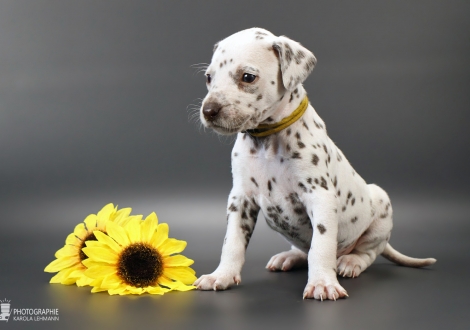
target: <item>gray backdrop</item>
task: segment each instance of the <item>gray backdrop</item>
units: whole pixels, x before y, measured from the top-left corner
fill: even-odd
[[[173,1],[92,1],[0,0],[0,137],[1,277],[0,294],[20,306],[62,308],[60,323],[8,324],[14,326],[72,327],[78,319],[92,326],[110,327],[110,320],[143,322],[157,310],[165,310],[157,317],[168,327],[244,327],[248,324],[292,324],[289,319],[272,316],[293,307],[305,314],[295,316],[299,327],[328,326],[330,318],[349,328],[388,324],[391,329],[403,324],[432,327],[451,322],[455,328],[463,327],[469,317],[461,313],[469,268],[453,255],[468,261],[468,190],[470,94],[470,2],[466,1]],[[299,41],[316,55],[319,63],[304,85],[314,107],[327,124],[329,134],[356,169],[369,182],[377,183],[389,191],[395,206],[395,247],[411,255],[437,257],[439,261],[431,271],[397,268],[383,260],[356,282],[344,282],[346,289],[361,285],[356,297],[365,309],[375,308],[376,321],[361,316],[353,323],[334,314],[354,303],[354,296],[336,304],[315,305],[299,301],[307,273],[269,274],[262,269],[271,255],[288,246],[261,223],[248,250],[250,266],[244,273],[244,286],[221,294],[190,292],[191,300],[181,312],[177,297],[111,300],[121,307],[100,311],[110,316],[105,320],[94,317],[90,310],[65,303],[72,300],[100,308],[111,303],[106,295],[90,295],[87,290],[46,284],[50,276],[41,272],[74,226],[109,202],[133,207],[137,214],[156,211],[162,222],[169,222],[174,236],[188,241],[187,255],[195,259],[199,276],[217,266],[224,229],[225,199],[231,187],[230,152],[234,138],[219,138],[188,119],[192,109],[205,95],[204,76],[190,65],[210,62],[214,43],[239,30],[257,26]],[[269,305],[269,312],[263,313],[261,295],[270,301],[287,301],[282,305]],[[390,305],[376,306],[377,299],[387,294],[397,296]],[[396,281],[372,294],[370,290],[385,277]],[[279,285],[297,280],[295,287],[285,289],[287,296],[279,296]],[[438,297],[454,301],[452,306],[437,305]],[[133,311],[128,302],[151,312],[142,314]],[[418,299],[403,307],[401,300],[410,297]],[[309,308],[325,310],[312,318]],[[178,319],[167,316],[178,309]],[[422,284],[422,292],[409,292]],[[241,308],[255,300],[251,308]]]

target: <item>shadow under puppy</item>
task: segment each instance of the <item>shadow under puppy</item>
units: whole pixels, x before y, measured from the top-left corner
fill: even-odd
[[[367,184],[328,136],[324,122],[310,104],[302,84],[317,63],[314,55],[300,44],[284,36],[278,37],[261,28],[251,28],[234,34],[216,44],[211,62],[206,71],[208,93],[202,103],[199,116],[203,124],[221,134],[238,134],[232,153],[233,186],[228,199],[227,230],[223,245],[220,264],[212,274],[202,276],[193,284],[202,290],[223,290],[241,281],[240,273],[245,260],[245,251],[255,226],[259,211],[263,213],[268,225],[283,236],[292,245],[292,249],[273,256],[266,266],[271,271],[287,271],[297,266],[308,265],[308,282],[303,294],[304,298],[335,300],[347,296],[347,291],[338,283],[337,274],[348,277],[358,277],[380,254],[394,262],[405,266],[420,267],[434,264],[435,259],[418,259],[405,256],[396,251],[388,244],[392,228],[392,205],[386,192],[375,184]]]

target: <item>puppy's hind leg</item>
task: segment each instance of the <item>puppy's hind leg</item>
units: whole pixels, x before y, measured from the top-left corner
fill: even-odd
[[[307,259],[308,255],[295,247],[296,246],[292,246],[291,250],[279,253],[275,255],[271,258],[265,268],[271,271],[288,271],[294,268],[305,268],[309,265]]]
[[[372,223],[357,241],[356,245],[350,254],[344,255],[337,259],[337,272],[344,277],[357,277],[370,266],[377,256],[383,252],[389,240],[393,224],[392,221],[392,209],[389,197],[384,190],[373,184],[369,185],[371,199],[370,206],[370,215],[373,219]]]

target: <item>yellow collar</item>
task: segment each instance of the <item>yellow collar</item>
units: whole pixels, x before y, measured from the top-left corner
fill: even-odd
[[[254,129],[249,129],[244,131],[254,137],[264,137],[278,132],[288,127],[298,120],[303,115],[307,108],[309,103],[307,95],[305,97],[297,108],[288,116],[284,118],[280,121],[276,123],[272,124],[261,124]]]

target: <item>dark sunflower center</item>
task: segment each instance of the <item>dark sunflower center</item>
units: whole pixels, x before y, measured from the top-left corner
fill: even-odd
[[[163,273],[163,259],[159,252],[154,248],[148,244],[144,243],[133,243],[125,248],[121,253],[118,260],[117,269],[117,275],[127,284],[134,287],[144,287],[156,285],[158,279]]]
[[[87,247],[86,246],[85,242],[88,241],[97,241],[97,239],[94,234],[93,232],[91,233],[89,233],[82,242],[79,251],[79,256],[81,261],[82,261],[88,258],[88,257],[82,250],[83,247]]]

